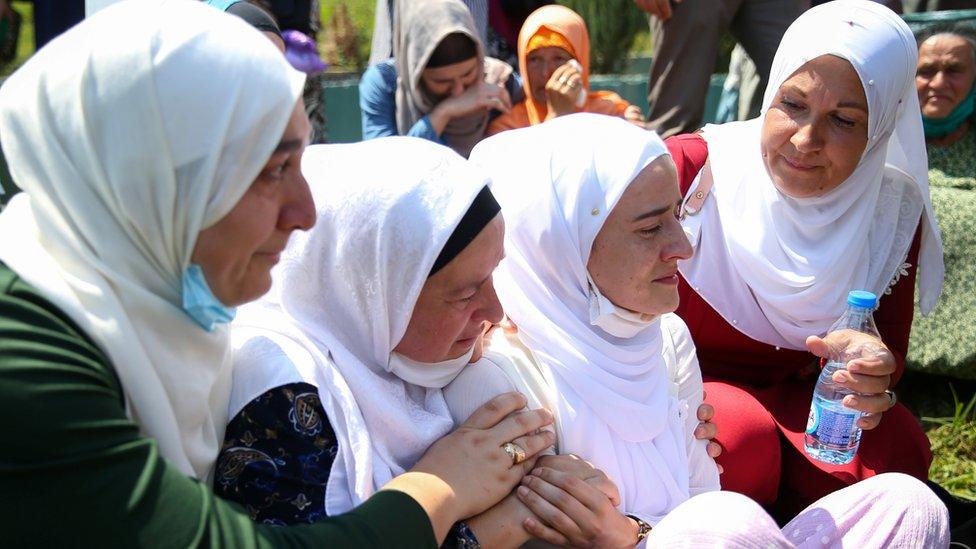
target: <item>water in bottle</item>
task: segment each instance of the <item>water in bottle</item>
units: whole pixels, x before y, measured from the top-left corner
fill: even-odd
[[[846,369],[848,361],[861,356],[859,351],[850,357],[844,349],[832,350],[818,379],[812,401],[805,437],[805,451],[811,456],[820,461],[833,464],[846,464],[852,461],[860,442],[862,430],[857,424],[862,412],[843,406],[844,396],[855,393],[835,383],[832,378],[835,371]],[[870,334],[880,338],[871,313],[877,307],[877,297],[871,292],[856,290],[848,293],[847,310],[831,327],[828,333],[839,330],[853,330]]]

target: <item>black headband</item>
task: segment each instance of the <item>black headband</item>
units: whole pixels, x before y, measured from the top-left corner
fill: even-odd
[[[436,259],[428,277],[433,275],[445,266],[470,244],[484,228],[500,211],[500,207],[487,185],[477,195],[447,241]]]
[[[255,28],[261,31],[268,32],[281,36],[280,28],[272,15],[261,8],[246,1],[239,1],[229,6],[226,10],[227,13],[232,14],[241,18]]]

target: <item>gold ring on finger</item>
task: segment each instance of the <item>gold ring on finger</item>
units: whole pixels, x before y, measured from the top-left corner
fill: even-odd
[[[511,459],[514,466],[526,460],[526,454],[523,448],[513,442],[509,442],[502,445],[502,448]]]

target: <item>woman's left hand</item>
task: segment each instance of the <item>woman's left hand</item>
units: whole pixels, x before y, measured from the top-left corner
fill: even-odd
[[[696,428],[694,432],[695,438],[699,440],[707,440],[706,452],[711,458],[715,459],[722,454],[722,449],[721,445],[713,440],[717,435],[717,426],[710,421],[714,416],[714,408],[709,404],[703,402],[697,409],[697,417],[700,423]],[[722,466],[718,464],[718,469],[720,474],[725,471]]]
[[[833,381],[858,394],[846,396],[842,402],[846,406],[866,413],[859,421],[859,425],[862,429],[871,430],[879,424],[883,413],[893,407],[894,402],[890,395],[886,393],[891,383],[891,376],[896,370],[895,358],[884,343],[877,337],[852,330],[838,330],[829,334],[824,338],[813,336],[806,339],[807,349],[816,356],[829,359],[831,349],[839,349],[850,358],[847,363],[847,370],[841,370],[833,373]]]
[[[531,473],[525,476],[517,492],[519,498],[542,522],[532,518],[524,520],[523,527],[534,536],[551,544],[602,548],[633,547],[637,541],[638,527],[636,522],[620,513],[615,506],[617,502],[610,498],[617,491],[606,489],[613,483],[602,472],[574,456],[545,456]],[[563,471],[549,465],[559,466]]]

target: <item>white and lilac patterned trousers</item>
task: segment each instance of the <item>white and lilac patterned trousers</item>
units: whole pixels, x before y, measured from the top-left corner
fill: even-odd
[[[710,492],[693,497],[673,510],[652,529],[646,548],[724,548],[747,549],[824,548],[872,549],[879,548],[941,549],[949,546],[948,513],[946,507],[925,484],[910,476],[897,473],[887,473],[872,477],[822,498],[807,508],[781,530],[763,508],[748,497],[732,492]]]

